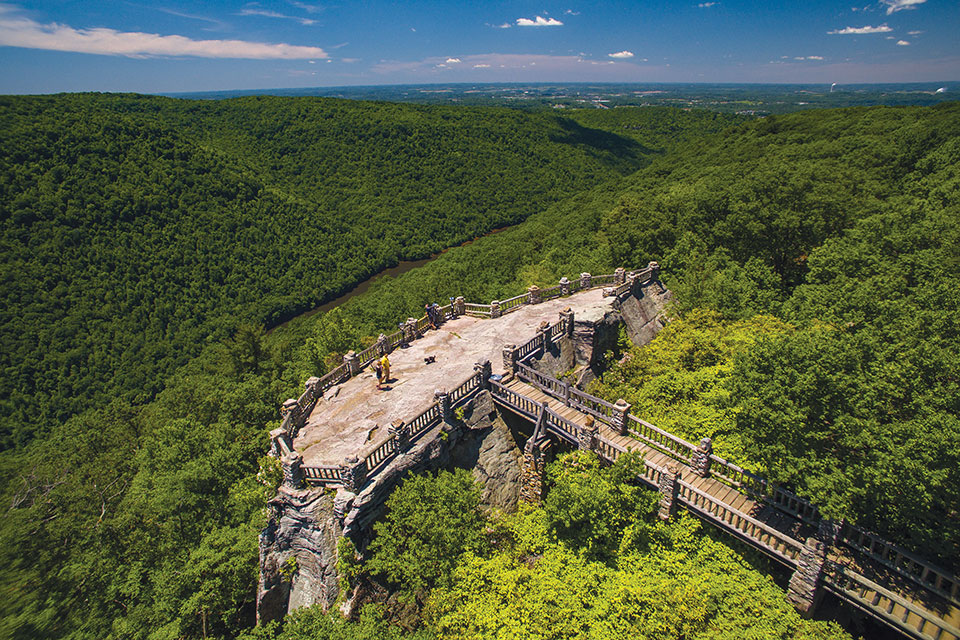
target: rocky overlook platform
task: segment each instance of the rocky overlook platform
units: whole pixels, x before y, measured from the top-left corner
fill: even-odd
[[[387,426],[396,420],[408,419],[433,401],[435,390],[453,388],[472,374],[475,362],[490,360],[495,374],[504,372],[500,354],[504,345],[524,342],[534,334],[541,322],[556,322],[560,312],[569,307],[580,325],[593,325],[618,312],[615,308],[616,298],[603,296],[603,290],[598,288],[520,308],[500,318],[490,319],[462,316],[446,321],[435,330],[427,330],[421,338],[390,353],[391,381],[383,391],[377,391],[375,376],[370,366],[357,376],[327,391],[309,416],[294,442],[294,448],[302,454],[305,465],[336,465],[386,434]],[[425,365],[425,357],[434,356],[435,362]]]

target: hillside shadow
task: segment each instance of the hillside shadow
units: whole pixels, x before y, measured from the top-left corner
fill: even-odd
[[[550,134],[551,142],[578,146],[602,163],[620,170],[634,170],[650,162],[649,156],[663,154],[662,150],[647,147],[635,140],[607,131],[586,127],[569,118],[557,118],[556,122],[562,131]]]

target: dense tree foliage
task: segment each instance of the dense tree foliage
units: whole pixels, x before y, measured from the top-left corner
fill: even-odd
[[[960,540],[957,302],[960,108],[862,109],[777,116],[721,131],[712,118],[638,109],[581,119],[500,111],[346,104],[335,101],[265,99],[196,103],[125,95],[3,99],[0,217],[3,226],[2,405],[4,447],[0,475],[6,517],[0,523],[0,583],[9,597],[0,602],[0,634],[18,638],[235,637],[251,625],[261,507],[270,488],[256,480],[276,472],[259,464],[281,399],[297,394],[304,379],[430,302],[460,294],[484,302],[584,271],[600,273],[657,259],[677,296],[680,321],[649,354],[638,353],[603,381],[614,392],[652,410],[667,398],[677,412],[654,419],[690,438],[712,434],[732,452],[842,516],[950,563]],[[471,600],[475,618],[465,619],[451,605],[468,584],[487,585],[493,603],[508,589],[564,582],[563,602],[602,607],[591,584],[629,611],[663,611],[643,624],[683,625],[654,587],[628,591],[631,580],[689,591],[693,571],[671,564],[648,583],[630,557],[656,569],[659,556],[705,563],[716,591],[694,594],[684,632],[699,638],[701,620],[722,630],[738,597],[769,614],[770,637],[822,637],[771,604],[781,597],[764,578],[739,573],[744,562],[706,537],[657,527],[645,519],[644,498],[607,477],[592,495],[574,472],[555,469],[558,501],[490,532],[491,551],[465,555],[436,595],[431,624],[454,633],[508,619],[502,608]],[[266,335],[263,329],[339,292],[400,258],[419,257],[524,217],[523,223],[445,253],[420,270],[376,281],[365,295]],[[353,631],[305,612],[299,637]],[[537,591],[537,620],[546,623],[564,610]],[[594,520],[593,500],[616,508]],[[552,546],[531,550],[525,530]],[[386,624],[370,612],[364,630]],[[480,200],[499,203],[472,217]],[[39,428],[46,436],[23,444]]]

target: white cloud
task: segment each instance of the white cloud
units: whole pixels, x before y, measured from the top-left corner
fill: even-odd
[[[905,40],[898,40],[896,44],[899,46],[909,46],[910,44],[911,43]]]
[[[634,54],[629,51],[625,50],[620,52],[612,53],[608,54],[608,57],[619,59],[626,59],[633,58]]]
[[[873,26],[855,27],[847,27],[843,29],[829,31],[828,34],[851,35],[858,35],[880,33],[886,33],[894,30],[885,24],[874,27]]]
[[[718,2],[704,2],[697,4],[698,8],[707,8],[712,7],[718,4]]]
[[[825,59],[821,56],[812,55],[807,57],[808,60],[814,60],[821,61]]]
[[[581,13],[578,11],[573,11],[572,9],[568,9],[563,13],[566,15],[578,16]]]
[[[329,55],[321,48],[286,44],[282,43],[275,44],[234,40],[197,40],[177,35],[165,35],[137,32],[122,32],[107,28],[78,29],[57,23],[41,24],[27,18],[10,15],[15,9],[7,5],[0,4],[0,46],[132,57],[160,56],[255,59],[325,59]]]
[[[924,33],[924,31],[920,30],[915,30],[911,31],[908,31],[908,35],[914,36],[919,35]]]
[[[312,19],[296,17],[287,15],[274,11],[257,8],[255,3],[251,3],[235,15],[242,16],[258,16],[293,20],[307,26],[316,24],[316,21]]]
[[[564,23],[554,18],[544,18],[540,16],[536,16],[533,20],[526,18],[518,18],[515,23],[519,26],[533,26],[537,27],[546,26],[562,26]]]
[[[477,64],[473,65],[473,68],[477,69],[482,68],[489,68],[492,66],[489,64]]]
[[[451,58],[447,58],[446,63],[461,63],[461,59],[452,57]]]
[[[505,23],[494,25],[488,23],[488,26],[490,26],[494,28],[503,29],[507,29],[511,28],[512,25],[509,23]]]
[[[299,8],[309,13],[314,14],[323,12],[327,8],[322,5],[314,5],[294,0],[290,0],[290,4],[295,7]]]
[[[925,3],[927,0],[880,0],[881,3],[887,6],[887,15],[906,9],[916,9],[918,5]]]

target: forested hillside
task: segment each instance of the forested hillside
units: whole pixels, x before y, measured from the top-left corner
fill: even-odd
[[[0,384],[0,446],[10,447],[87,408],[101,407],[117,396],[141,404],[163,387],[163,380],[207,344],[228,338],[242,322],[270,326],[313,307],[400,260],[421,258],[502,226],[517,223],[552,202],[637,169],[675,133],[678,124],[697,131],[717,128],[725,121],[697,116],[671,117],[670,128],[651,123],[645,145],[550,114],[528,114],[502,109],[460,109],[316,99],[248,98],[213,103],[118,95],[64,95],[47,97],[11,97],[0,99],[0,244],[4,253],[0,321],[3,375]]]
[[[147,124],[170,138],[169,179],[157,165],[162,143],[111,174],[109,153],[35,181],[4,177],[4,320],[5,416],[28,432],[39,420],[25,407],[46,406],[49,434],[0,457],[6,513],[0,529],[0,632],[13,637],[126,638],[235,637],[251,625],[258,533],[268,489],[256,479],[278,404],[343,354],[432,301],[459,294],[483,302],[583,271],[598,273],[657,260],[678,299],[677,320],[654,345],[611,369],[597,388],[611,397],[623,396],[684,437],[715,436],[719,447],[822,504],[827,515],[857,521],[955,568],[960,540],[960,390],[957,385],[960,188],[960,105],[809,112],[742,123],[723,131],[715,116],[634,110],[633,124],[617,111],[605,122],[547,117],[516,145],[542,145],[539,168],[524,149],[487,146],[490,162],[502,152],[521,174],[476,182],[475,196],[514,191],[516,208],[487,225],[449,234],[439,212],[423,237],[417,219],[380,237],[373,212],[361,219],[314,217],[323,191],[309,173],[279,181],[287,155],[322,156],[304,134],[260,149],[253,139],[282,129],[260,99],[205,104],[139,98],[81,96],[5,101],[6,117],[22,124],[4,134],[4,175],[46,176],[56,157],[59,123],[73,121],[81,132],[106,110],[101,127],[137,121],[126,133],[90,137],[132,141]],[[697,593],[694,566],[706,565],[715,591],[699,592],[696,609],[669,619],[649,637],[698,637],[715,622],[727,637],[836,637],[834,626],[810,626],[780,609],[777,588],[754,570],[763,564],[724,548],[687,522],[657,529],[635,488],[583,461],[554,467],[555,497],[540,511],[493,524],[468,521],[452,538],[477,545],[450,548],[443,577],[379,574],[399,587],[419,585],[413,609],[371,614],[355,627],[308,612],[289,625],[284,638],[408,635],[390,624],[403,620],[422,637],[457,637],[517,623],[505,595],[524,588],[543,637],[564,637],[560,620],[618,597],[624,611],[677,613],[677,602],[662,599],[665,588]],[[352,280],[314,268],[332,255],[350,255],[358,275],[403,256],[404,241],[434,252],[437,233],[453,242],[528,215],[523,224],[447,252],[401,278],[380,280],[363,296],[264,336],[264,323],[287,317],[301,298],[315,301]],[[98,220],[100,195],[124,188],[131,203],[145,193],[165,198],[164,180],[189,179],[172,164],[181,157],[209,168],[190,172],[192,202],[165,234],[168,206]],[[57,349],[59,333],[122,355],[129,344],[132,367]],[[472,111],[369,104],[363,108],[444,121]],[[420,187],[435,213],[462,176]],[[331,238],[323,250],[286,231],[310,218],[316,236]],[[337,254],[351,246],[339,236],[380,238],[387,248]],[[324,107],[293,101],[287,126],[315,118]],[[537,172],[561,171],[567,172],[557,194],[538,189]],[[579,537],[558,524],[576,515],[603,528]],[[96,183],[82,199],[59,187],[89,174]],[[6,139],[49,141],[25,155],[14,155]],[[513,112],[475,111],[524,132]],[[210,193],[227,219],[203,215],[202,193]],[[341,195],[377,186],[344,174]],[[449,148],[438,163],[483,142],[470,137]],[[173,339],[175,314],[183,313],[192,332]],[[529,532],[551,532],[546,547],[529,548]],[[203,109],[219,114],[216,124],[201,130],[196,123]],[[13,208],[22,192],[52,205]],[[70,376],[88,373],[102,391],[90,392]],[[163,389],[145,406],[133,391],[150,372],[142,398]],[[605,487],[603,496],[582,491],[584,477]],[[72,227],[29,212],[77,217]],[[764,635],[745,635],[758,619],[771,621]],[[164,251],[183,276],[165,275]],[[170,291],[139,303],[136,291]],[[608,505],[606,521],[589,511],[597,503]],[[106,331],[105,312],[126,322]],[[72,385],[82,404],[62,394],[61,385]],[[111,387],[132,391],[107,404]],[[757,605],[739,619],[737,602]],[[657,127],[644,142],[644,118]],[[536,599],[555,587],[558,600]],[[202,323],[190,309],[209,310]],[[358,124],[356,139],[372,137]]]

